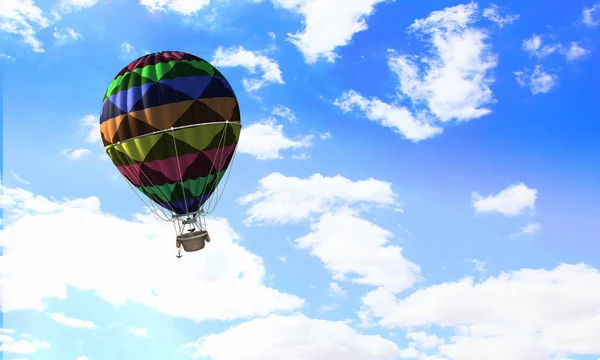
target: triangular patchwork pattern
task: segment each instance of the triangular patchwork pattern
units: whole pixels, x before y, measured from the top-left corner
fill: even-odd
[[[153,201],[166,208],[180,214],[197,210],[210,196],[227,170],[235,151],[241,130],[239,105],[230,85],[220,72],[203,60],[192,55],[180,52],[165,52],[145,56],[135,60],[119,73],[106,92],[100,119],[102,140],[112,161],[129,181]]]
[[[145,92],[144,96],[139,99],[130,109],[131,112],[142,110],[148,108],[189,100],[195,100],[187,94],[178,91],[162,83],[155,83]]]
[[[136,118],[130,114],[127,114],[120,124],[116,132],[111,140],[112,143],[116,143],[125,140],[129,139],[135,136],[134,134],[143,133],[149,133],[154,132],[158,130],[147,123],[141,120]]]

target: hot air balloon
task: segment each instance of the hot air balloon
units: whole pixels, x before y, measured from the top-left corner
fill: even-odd
[[[120,71],[110,84],[104,96],[100,119],[100,131],[105,150],[112,162],[149,209],[163,220],[173,222],[176,232],[176,246],[179,250],[177,257],[181,257],[181,247],[187,252],[201,250],[210,239],[206,227],[205,216],[213,211],[221,196],[228,178],[230,165],[233,160],[241,129],[240,111],[234,91],[223,75],[207,61],[188,53],[175,51],[165,51],[145,55],[131,62]]]

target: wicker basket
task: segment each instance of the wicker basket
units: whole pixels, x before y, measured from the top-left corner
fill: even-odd
[[[183,234],[178,236],[176,241],[176,245],[182,245],[185,252],[192,252],[200,250],[205,247],[205,241],[208,234],[206,231],[194,231],[194,232]]]

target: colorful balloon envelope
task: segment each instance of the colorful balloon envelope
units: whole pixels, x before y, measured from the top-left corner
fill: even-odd
[[[206,202],[216,205],[214,194],[225,175],[234,156],[241,129],[240,112],[237,99],[231,86],[222,74],[205,60],[184,52],[167,51],[145,55],[133,61],[121,70],[110,84],[104,96],[100,120],[101,137],[108,155],[119,171],[129,183],[153,202],[166,210],[170,221],[206,215],[209,209],[205,208]]]

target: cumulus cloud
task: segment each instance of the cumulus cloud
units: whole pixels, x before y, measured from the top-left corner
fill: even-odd
[[[579,45],[578,42],[570,42],[567,46],[559,43],[551,44],[543,44],[543,40],[542,35],[534,34],[529,38],[523,40],[522,45],[523,50],[536,57],[540,60],[547,56],[558,52],[564,55],[568,61],[578,60],[591,52]]]
[[[493,4],[488,8],[484,9],[482,16],[497,24],[501,28],[507,24],[511,24],[515,21],[519,19],[520,16],[517,14],[512,14],[502,15],[503,10],[498,6]]]
[[[23,42],[29,45],[33,51],[39,53],[44,52],[43,43],[37,37],[36,28],[46,28],[52,23],[44,14],[42,10],[37,6],[33,0],[3,0],[0,10],[0,31],[15,35],[21,38]]]
[[[590,53],[590,50],[586,49],[582,47],[576,42],[571,42],[567,50],[563,51],[568,61],[571,61],[580,59]]]
[[[253,193],[244,196],[239,199],[240,204],[249,204],[246,222],[251,223],[257,221],[281,223],[295,222],[306,219],[313,214],[320,214],[343,204],[374,204],[382,206],[399,206],[390,183],[371,178],[366,180],[353,181],[339,175],[332,177],[326,177],[320,174],[315,174],[307,178],[289,177],[276,172],[270,174],[259,181],[258,189]]]
[[[335,295],[343,296],[345,295],[345,291],[344,290],[340,285],[335,282],[330,282],[329,287],[330,292]]]
[[[485,265],[487,264],[486,262],[475,259],[467,259],[464,261],[467,261],[473,263],[474,267],[474,270],[478,272],[485,272]]]
[[[11,61],[9,62],[13,62],[16,60],[11,56],[9,55],[4,53],[0,53],[0,59],[2,60]]]
[[[98,2],[98,0],[60,0],[59,3],[60,9],[64,12],[72,12],[76,11],[96,5]]]
[[[540,59],[549,55],[560,49],[560,45],[555,44],[551,45],[543,45],[543,40],[542,36],[537,34],[533,34],[530,38],[523,40],[522,45],[523,50],[534,56],[538,57]]]
[[[64,155],[70,160],[78,160],[90,153],[90,150],[85,148],[81,148],[77,149],[66,149],[60,152]]]
[[[66,28],[62,29],[55,27],[53,32],[53,36],[56,40],[56,44],[59,45],[65,44],[69,42],[72,42],[78,40],[82,38],[82,35],[77,32],[72,28]]]
[[[600,24],[600,22],[597,18],[597,13],[600,8],[600,3],[597,3],[592,6],[588,8],[584,8],[582,11],[582,20],[584,24],[590,27],[594,27]]]
[[[409,140],[416,141],[427,139],[442,132],[442,128],[429,123],[429,119],[425,117],[417,118],[407,107],[387,104],[376,98],[367,98],[352,90],[344,93],[342,96],[335,100],[334,104],[345,112],[355,109],[359,110],[364,114],[366,118],[392,130]]]
[[[528,69],[520,71],[515,71],[514,74],[518,84],[522,87],[527,87],[533,95],[548,93],[554,88],[558,81],[558,76],[552,72],[546,72],[542,65],[536,65],[531,73]]]
[[[385,327],[415,329],[421,327],[442,326],[453,330],[454,334],[441,341],[431,342],[437,346],[437,355],[454,360],[474,360],[479,359],[506,360],[554,359],[571,355],[600,355],[600,345],[595,336],[600,330],[600,316],[597,305],[600,300],[600,271],[584,264],[562,264],[551,270],[539,269],[523,269],[506,273],[478,282],[469,277],[456,281],[429,286],[400,299],[380,288],[363,296],[363,315],[377,320],[378,325]]]
[[[411,332],[407,333],[406,338],[410,340],[409,346],[413,348],[428,349],[434,349],[438,347],[444,343],[444,340],[435,335],[426,334],[428,333],[421,331],[416,332]]]
[[[530,223],[526,225],[521,227],[519,232],[514,233],[509,236],[511,237],[516,237],[521,236],[534,235],[538,233],[541,229],[541,224],[539,223]]]
[[[86,328],[90,329],[97,328],[97,325],[91,321],[87,320],[83,320],[66,316],[62,313],[51,313],[47,315],[56,322],[65,326],[80,328]]]
[[[248,154],[260,160],[282,159],[281,151],[291,149],[300,149],[312,146],[313,135],[306,135],[294,140],[285,135],[283,131],[283,125],[278,123],[273,117],[268,119],[251,124],[243,128],[239,143],[237,149],[238,152]]]
[[[210,0],[139,0],[140,4],[145,7],[151,12],[172,12],[177,13],[181,15],[188,16],[194,15],[206,7],[210,4]]]
[[[551,71],[545,70],[541,63],[541,60],[552,54],[560,54],[564,55],[567,61],[571,62],[577,60],[583,59],[590,51],[582,47],[576,42],[570,42],[567,46],[559,43],[546,44],[542,35],[534,34],[522,42],[522,47],[524,51],[537,58],[538,62],[532,70],[525,68],[525,69],[513,72],[519,86],[528,88],[533,95],[548,93],[555,87],[558,82],[558,76],[556,71]]]
[[[249,92],[253,92],[269,84],[284,84],[281,71],[277,62],[270,58],[257,52],[244,49],[242,46],[226,48],[218,47],[213,57],[212,64],[217,67],[236,67],[240,66],[246,68],[250,73],[254,74],[260,70],[261,74],[260,78],[244,78],[243,82],[245,89]]]
[[[389,244],[389,239],[394,235],[389,231],[384,229],[371,222],[358,217],[358,212],[343,208],[336,212],[325,214],[311,224],[311,232],[295,241],[296,247],[309,250],[310,254],[320,259],[324,265],[333,275],[333,279],[348,281],[360,284],[386,288],[393,292],[399,292],[412,286],[417,279],[420,270],[418,266],[403,257],[402,250],[399,246]]]
[[[4,210],[4,227],[0,232],[0,241],[3,251],[0,261],[0,279],[3,292],[2,312],[28,309],[43,310],[50,299],[65,300],[70,288],[93,292],[110,304],[136,303],[168,315],[200,321],[212,319],[228,320],[268,315],[273,312],[294,310],[304,305],[302,299],[266,286],[264,260],[236,243],[239,236],[224,219],[214,218],[206,219],[213,241],[201,253],[189,254],[180,259],[173,257],[175,249],[173,227],[149,214],[136,214],[133,220],[124,220],[101,211],[100,202],[96,197],[59,201],[46,198],[18,188],[2,188],[0,204]],[[40,237],[32,228],[44,229],[44,236]],[[131,256],[136,257],[136,267],[131,267]],[[243,303],[229,300],[243,297]],[[198,255],[207,255],[199,262]],[[106,259],[110,259],[110,266],[106,267]],[[78,256],[72,256],[74,248]]]
[[[12,329],[3,328],[1,332],[0,337],[0,352],[7,354],[7,353],[19,355],[30,355],[39,352],[37,351],[51,348],[51,345],[47,341],[38,339],[30,336],[23,336],[26,334],[18,334]],[[23,339],[17,339],[17,337],[21,337]]]
[[[271,114],[285,119],[291,122],[296,122],[296,117],[295,115],[290,108],[282,105],[277,104],[277,105],[273,107]]]
[[[355,0],[351,1],[343,0],[271,0],[275,5],[301,15],[303,19],[304,29],[294,34],[288,34],[288,40],[296,46],[302,53],[307,63],[314,63],[321,59],[332,62],[340,56],[334,51],[338,48],[349,44],[355,34],[368,28],[366,20],[375,10],[377,4],[385,2],[385,0]]]
[[[417,141],[432,137],[442,132],[442,124],[453,120],[464,121],[479,118],[491,112],[489,106],[495,102],[490,86],[494,80],[491,72],[497,65],[497,56],[492,53],[487,32],[474,26],[479,13],[477,3],[472,3],[465,5],[460,5],[433,12],[426,18],[416,20],[408,29],[410,33],[416,33],[428,42],[429,53],[420,55],[399,55],[391,49],[388,63],[392,71],[399,79],[399,102],[408,105],[388,104],[376,98],[367,98],[352,90],[346,92],[333,103],[346,112],[353,108],[359,109],[368,118],[394,130],[410,140]]]
[[[88,143],[101,143],[101,138],[99,126],[99,119],[97,115],[89,114],[83,116],[80,122],[82,127],[87,131],[87,135],[84,141]]]
[[[519,183],[508,187],[496,194],[491,194],[485,197],[476,192],[472,192],[472,200],[471,204],[477,213],[486,213],[497,212],[507,216],[514,216],[523,214],[526,209],[534,210],[537,197],[537,190],[527,187],[524,183]]]
[[[377,335],[367,335],[358,333],[344,322],[313,319],[299,314],[292,316],[285,316],[271,315],[265,318],[255,319],[232,327],[221,333],[207,335],[185,346],[197,357],[204,357],[216,360],[245,359],[328,360],[385,360],[397,358],[399,350],[396,344]]]

